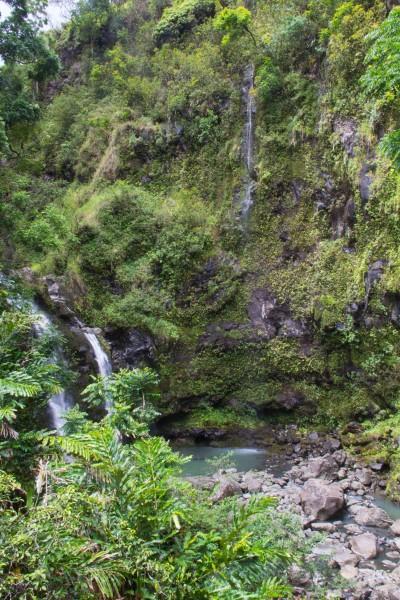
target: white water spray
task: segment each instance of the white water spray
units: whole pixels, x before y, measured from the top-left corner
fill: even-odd
[[[246,170],[244,184],[244,193],[240,211],[242,222],[245,223],[248,218],[250,210],[253,204],[253,197],[255,186],[253,175],[254,137],[254,117],[256,110],[256,106],[254,92],[254,65],[252,64],[246,67],[243,91],[246,109],[246,120],[244,129],[243,152],[244,163]]]
[[[109,357],[102,347],[98,338],[96,334],[93,331],[87,330],[83,332],[89,344],[92,349],[98,368],[99,374],[104,377],[110,376],[112,373],[112,366]],[[106,400],[105,408],[108,413],[112,410],[112,404],[110,400]]]
[[[73,405],[73,399],[67,390],[61,390],[60,392],[53,394],[49,400],[48,405],[51,414],[53,426],[57,431],[58,434],[62,434],[62,429],[65,423],[64,415]],[[36,304],[32,302],[32,311],[37,318],[34,324],[34,328],[38,336],[44,335],[49,332],[52,326],[51,320],[45,312]],[[61,365],[67,365],[66,360],[61,347],[57,346],[55,349],[52,357],[55,363]]]

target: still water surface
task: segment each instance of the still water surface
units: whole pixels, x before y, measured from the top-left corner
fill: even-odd
[[[276,455],[272,456],[267,454],[266,450],[254,448],[241,448],[229,447],[221,448],[209,446],[195,445],[196,446],[179,447],[175,448],[184,456],[190,456],[193,458],[183,468],[183,476],[189,476],[210,475],[217,469],[207,462],[211,459],[217,459],[221,458],[229,452],[232,455],[229,457],[232,464],[238,471],[243,472],[251,470],[262,470],[267,468],[273,472],[274,468],[278,469],[278,458]]]

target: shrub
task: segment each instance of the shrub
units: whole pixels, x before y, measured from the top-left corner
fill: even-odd
[[[170,40],[178,40],[181,35],[190,30],[195,26],[203,22],[208,18],[214,15],[215,11],[215,4],[214,0],[184,0],[169,8],[165,9],[162,17],[155,28],[153,36],[156,45],[160,46]]]
[[[257,71],[256,84],[257,90],[264,103],[270,102],[273,98],[281,89],[282,85],[281,76],[278,68],[274,64],[271,58],[267,57],[262,65]]]

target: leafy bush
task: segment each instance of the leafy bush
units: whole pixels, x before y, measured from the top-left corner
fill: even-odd
[[[282,79],[278,68],[274,64],[271,58],[267,57],[259,69],[257,70],[256,85],[257,90],[263,102],[267,104],[272,100],[273,100],[275,95],[278,94],[282,87]]]
[[[195,26],[214,15],[215,11],[215,0],[181,0],[180,2],[176,2],[173,6],[164,10],[162,17],[156,26],[153,35],[155,43],[160,46],[166,42],[172,40],[177,39],[184,33],[191,30]]]
[[[213,23],[216,30],[223,33],[222,44],[224,46],[235,40],[240,38],[244,34],[246,33],[250,35],[255,42],[254,37],[249,28],[251,22],[252,16],[251,12],[246,8],[242,6],[240,6],[235,8],[224,7],[216,16]]]

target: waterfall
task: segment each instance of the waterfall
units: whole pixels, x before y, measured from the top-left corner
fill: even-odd
[[[92,349],[98,368],[99,374],[104,377],[106,377],[112,374],[112,366],[109,357],[102,347],[98,338],[96,334],[91,330],[84,330],[83,332],[89,344]],[[105,408],[108,413],[112,410],[112,404],[110,400],[106,400]]]
[[[73,399],[66,389],[61,391],[51,396],[49,400],[48,405],[51,415],[53,425],[59,435],[62,433],[62,429],[65,422],[64,415],[73,405]],[[48,316],[35,302],[31,306],[33,314],[38,318],[34,324],[34,330],[38,336],[44,335],[50,331],[52,327],[51,319]],[[66,366],[67,362],[61,346],[56,346],[52,359],[56,364]]]
[[[245,169],[244,190],[243,199],[241,203],[240,212],[242,223],[246,223],[253,203],[253,198],[255,183],[253,172],[254,142],[254,117],[256,110],[256,106],[254,94],[254,65],[252,64],[246,68],[245,73],[243,90],[243,94],[246,110],[246,118],[244,130],[243,149],[243,156]]]

